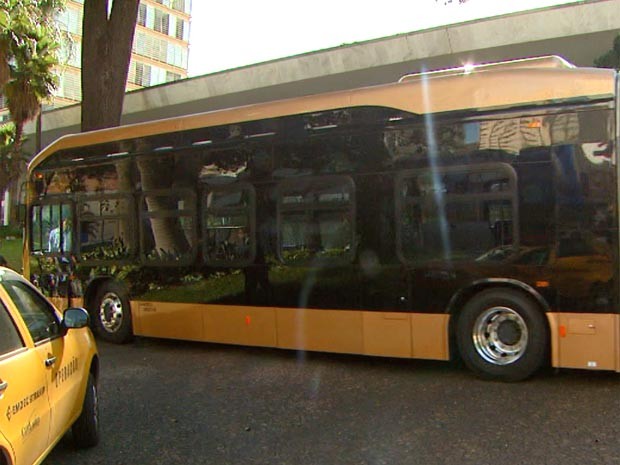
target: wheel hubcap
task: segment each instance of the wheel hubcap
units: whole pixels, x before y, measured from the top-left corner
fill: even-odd
[[[484,311],[475,321],[472,335],[474,346],[478,354],[487,362],[497,365],[507,365],[515,362],[521,358],[527,348],[528,340],[528,332],[526,324],[521,315],[514,310],[507,307],[493,307]]]
[[[123,309],[122,302],[118,295],[112,293],[108,293],[104,295],[99,308],[99,315],[102,326],[107,332],[114,333],[121,327],[123,319]]]

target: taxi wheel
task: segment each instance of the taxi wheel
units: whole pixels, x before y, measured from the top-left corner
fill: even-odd
[[[124,287],[116,281],[107,281],[100,286],[95,294],[94,305],[90,308],[93,325],[96,335],[107,341],[120,344],[128,342],[132,339],[133,334],[130,305],[128,296]]]
[[[99,440],[99,420],[97,388],[92,374],[90,374],[88,380],[84,401],[81,414],[72,427],[72,433],[75,445],[80,448],[92,447],[98,444]]]

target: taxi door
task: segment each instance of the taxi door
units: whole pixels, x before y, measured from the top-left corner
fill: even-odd
[[[26,334],[26,328],[18,318],[13,318],[6,307],[0,302],[0,430],[11,445],[16,461],[16,465],[29,465],[36,461],[48,448],[51,416],[46,377],[47,369]]]
[[[18,280],[3,280],[3,288],[12,300],[19,313],[26,315],[24,319],[29,327],[30,333],[36,345],[36,350],[40,363],[47,367],[45,371],[49,401],[51,406],[50,440],[54,442],[64,434],[80,413],[85,389],[84,383],[87,378],[83,371],[89,369],[85,360],[80,358],[78,337],[88,338],[87,334],[83,332],[70,331],[65,333],[61,330],[60,319],[54,307],[36,290],[24,281]],[[43,332],[41,326],[46,328]]]

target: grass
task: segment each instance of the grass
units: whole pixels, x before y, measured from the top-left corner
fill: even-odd
[[[0,253],[7,261],[9,267],[21,273],[22,267],[22,238],[8,238],[6,239],[0,239]]]

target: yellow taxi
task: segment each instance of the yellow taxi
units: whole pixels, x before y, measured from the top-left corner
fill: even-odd
[[[0,465],[28,465],[40,463],[70,428],[76,446],[87,447],[96,445],[99,437],[97,386],[99,361],[96,346],[88,325],[88,313],[82,308],[69,308],[61,315],[40,292],[18,274],[6,268],[0,268]]]

